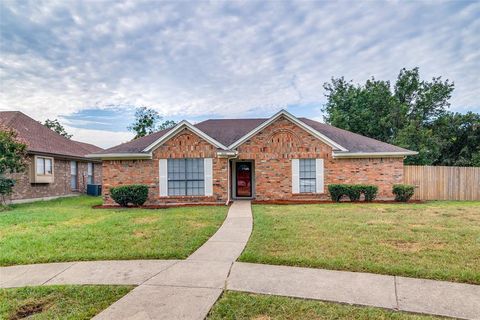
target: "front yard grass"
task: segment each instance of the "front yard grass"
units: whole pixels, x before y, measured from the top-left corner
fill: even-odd
[[[35,203],[16,205],[9,210],[0,213],[0,265],[9,265],[84,260],[141,259],[184,259],[211,237],[223,222],[227,212],[227,207],[217,206],[184,207],[154,210],[142,209],[92,209],[93,205],[101,204],[101,198],[81,196]]]
[[[130,286],[90,286],[48,286],[30,287],[7,289],[0,289],[0,319],[11,320],[15,320],[25,318],[38,320],[43,319],[68,319],[77,320],[90,319],[94,316],[130,291],[134,287]]]
[[[313,319],[332,320],[344,319],[357,320],[381,319],[414,320],[441,319],[437,317],[417,315],[401,312],[390,311],[378,308],[366,307],[362,307],[324,302],[276,296],[261,295],[236,292],[225,292],[210,312],[207,318],[209,320],[225,319],[238,320],[254,319],[259,320],[268,320],[272,319],[279,320],[309,320]]]
[[[253,205],[254,221],[254,231],[239,261],[284,265],[300,266],[406,276],[480,284],[480,202],[429,202],[422,204],[351,204],[289,205]]]

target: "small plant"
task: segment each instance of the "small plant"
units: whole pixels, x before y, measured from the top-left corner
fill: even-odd
[[[397,184],[393,186],[392,191],[392,192],[395,196],[395,201],[408,202],[412,196],[413,196],[415,187],[414,185]]]
[[[9,178],[3,177],[5,176],[0,175],[0,196],[1,198],[0,205],[5,205],[7,200],[6,200],[9,195],[13,192],[13,188],[15,184],[15,180]]]
[[[365,200],[366,202],[370,202],[374,200],[376,198],[378,191],[378,186],[372,185],[362,185],[362,192],[364,195]]]
[[[338,202],[339,202],[344,195],[347,195],[348,191],[348,185],[344,184],[331,184],[327,186],[331,197],[333,201]]]
[[[115,202],[121,206],[126,207],[130,204],[137,206],[143,205],[146,201],[148,197],[148,186],[139,184],[135,185],[128,185],[110,188],[110,195]]]
[[[364,194],[365,201],[373,201],[376,197],[378,191],[378,187],[373,185],[360,185],[338,184],[330,184],[328,188],[330,195],[333,201],[339,202],[343,196],[348,196],[349,200],[353,202],[360,200],[361,194]]]

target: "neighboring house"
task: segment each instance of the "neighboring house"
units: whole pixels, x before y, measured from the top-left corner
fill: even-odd
[[[18,137],[24,141],[28,147],[27,170],[23,173],[9,175],[17,181],[11,198],[13,202],[24,202],[35,200],[46,199],[77,194],[85,191],[88,183],[97,184],[101,183],[102,170],[100,161],[86,158],[85,155],[104,150],[93,145],[68,139],[41,124],[37,121],[18,111],[0,112],[0,125],[13,129],[18,133]]]
[[[305,201],[328,200],[327,185],[334,183],[371,184],[379,186],[379,199],[392,199],[392,185],[403,181],[403,160],[405,156],[417,153],[305,118],[297,118],[285,111],[281,111],[268,119],[219,119],[207,120],[194,125],[184,120],[174,127],[125,143],[89,156],[103,160],[103,183],[105,204],[114,204],[108,193],[111,187],[136,183],[148,185],[150,190],[147,204],[156,205],[191,202],[216,203],[237,199]]]

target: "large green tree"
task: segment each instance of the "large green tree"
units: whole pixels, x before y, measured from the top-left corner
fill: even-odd
[[[5,196],[10,194],[16,181],[6,176],[8,174],[25,171],[26,163],[27,145],[18,138],[16,131],[7,128],[0,125],[0,194],[1,202],[5,204]]]
[[[127,128],[131,131],[136,133],[134,139],[153,133],[157,131],[173,127],[176,123],[170,119],[160,123],[163,119],[156,110],[145,107],[140,107],[136,109],[134,122]]]
[[[68,133],[64,127],[58,120],[59,119],[52,119],[54,120],[47,119],[44,123],[44,125],[52,130],[65,137],[68,139],[69,139],[73,136],[72,135]]]
[[[327,102],[324,108],[325,120],[332,125],[386,142],[398,145],[408,149],[418,151],[419,155],[407,157],[406,163],[414,164],[463,165],[467,166],[478,165],[478,151],[480,147],[478,114],[470,113],[465,115],[452,113],[447,111],[450,105],[449,100],[454,89],[454,84],[448,80],[443,80],[439,77],[434,77],[429,81],[421,80],[418,67],[410,70],[406,69],[401,70],[393,86],[387,81],[372,79],[368,80],[362,85],[356,85],[342,78],[334,78],[328,83],[323,84],[326,91]]]

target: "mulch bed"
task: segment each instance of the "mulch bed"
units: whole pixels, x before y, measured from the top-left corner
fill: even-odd
[[[100,205],[92,206],[93,209],[163,209],[181,207],[205,206],[225,206],[225,204],[223,203],[171,203],[173,204],[159,205],[152,205],[138,206],[134,206],[122,207],[118,205]]]
[[[251,204],[268,204],[281,205],[304,204],[334,204],[338,203],[361,204],[377,203],[384,204],[416,204],[427,203],[423,200],[411,200],[407,202],[400,202],[392,200],[375,200],[370,202],[360,201],[352,202],[348,200],[343,200],[339,202],[335,202],[330,200],[253,200]]]

